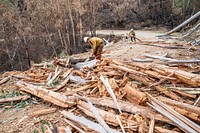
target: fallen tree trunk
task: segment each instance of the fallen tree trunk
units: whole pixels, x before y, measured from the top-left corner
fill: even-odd
[[[158,64],[142,63],[135,63],[131,62],[133,63],[129,63],[130,65],[144,69],[153,70],[160,73],[160,74],[167,75],[172,75],[172,74],[174,75],[170,77],[173,77],[178,78],[181,82],[185,83],[194,87],[196,87],[200,86],[200,75],[191,73],[183,70],[177,69],[179,68],[174,68]]]
[[[185,96],[183,97],[194,98],[192,99],[196,98],[196,95],[189,94],[183,91],[177,90],[175,89],[173,89],[170,91],[178,93],[180,95]]]
[[[183,35],[181,38],[184,38],[188,36],[198,29],[200,27],[200,23],[198,24],[194,27],[185,33]]]
[[[128,75],[128,77],[129,77],[133,80],[135,80],[145,85],[150,87],[151,86],[160,92],[166,95],[167,96],[168,96],[173,99],[180,101],[184,102],[182,101],[184,101],[181,97],[170,91],[165,88],[162,87],[157,85],[153,85],[153,81],[150,79],[143,77],[141,77],[133,75]]]
[[[106,111],[102,110],[103,109],[96,108],[96,109],[102,118],[104,118],[105,121],[114,126],[119,126],[119,124],[116,117],[116,114]],[[87,103],[82,101],[78,101],[77,105],[79,109],[80,108],[85,114],[89,115],[89,116],[94,118],[95,117]],[[131,120],[128,119],[122,116],[119,116],[120,119],[123,124],[123,125],[128,126],[134,127],[137,128],[137,123],[135,121]]]
[[[145,57],[153,58],[154,59],[158,59],[162,61],[173,61],[175,60],[170,58],[157,56],[148,54],[144,54]]]
[[[130,101],[130,102],[135,103],[139,105],[145,105],[148,100],[146,94],[136,89],[129,85],[127,85],[123,88],[121,89],[124,90],[126,93],[125,97]]]
[[[38,117],[39,116],[48,114],[56,112],[57,109],[55,108],[51,108],[49,109],[44,109],[40,110],[30,113],[30,115],[28,116],[33,117]]]
[[[66,96],[62,94],[48,90],[44,88],[39,86],[35,86],[31,84],[26,83],[26,82],[19,81],[16,83],[20,88],[20,90],[30,93],[33,95],[34,95],[43,99],[46,101],[47,101],[61,107],[68,108],[70,106],[74,105],[75,103],[75,98],[71,96],[69,97]]]
[[[166,63],[200,63],[200,60],[171,60],[173,61],[169,61]]]
[[[70,112],[64,111],[62,111],[61,114],[65,116],[63,117],[65,117],[78,123],[84,126],[85,126],[90,129],[94,130],[96,132],[107,133],[109,132],[101,125],[90,120],[86,119],[87,118],[77,116]],[[118,133],[119,133],[119,132],[113,129],[109,129],[112,131],[108,133]]]
[[[189,111],[183,108],[181,108],[174,106],[169,105],[169,107],[170,107],[181,114],[190,119],[198,123],[200,123],[200,115],[197,114]]]
[[[156,113],[150,109],[146,107],[140,106],[129,102],[118,100],[118,104],[119,104],[121,110],[127,112],[135,114],[139,114],[148,118],[152,119],[154,116],[155,120],[158,120],[170,123],[170,121],[169,121],[163,117],[163,116]],[[103,97],[105,98],[95,98],[91,97],[89,98],[92,103],[98,105],[105,106],[117,109],[117,108],[113,100],[109,98]]]
[[[148,95],[149,99],[151,100],[151,104],[147,104],[156,110],[164,115],[175,123],[176,123],[177,126],[182,130],[186,132],[192,132],[196,133],[200,132],[200,126],[190,120],[174,110],[165,104],[156,99],[150,95]]]
[[[155,86],[154,88],[159,91],[163,93],[167,96],[175,100],[183,102],[184,100],[180,97],[174,93],[170,91],[167,90],[167,89],[160,86]]]
[[[174,131],[166,129],[165,129],[161,127],[158,127],[158,126],[154,128],[160,133],[181,133],[179,132]]]
[[[162,114],[175,123],[176,123],[176,124],[179,128],[185,132],[199,133],[198,132],[199,128],[200,129],[198,125],[188,119],[177,112],[170,108],[166,105],[149,95],[149,96],[151,100],[151,104],[148,103],[148,105],[156,110]]]
[[[183,27],[189,23],[196,18],[200,16],[200,11],[199,11],[194,15],[192,16],[182,23],[170,31],[166,33],[165,33],[162,35],[160,36],[164,36],[169,35]]]
[[[177,106],[177,107],[185,109],[191,112],[193,112],[199,115],[200,115],[200,108],[189,104],[184,103],[177,101],[164,97],[160,97],[162,96],[158,97],[158,101],[159,100],[165,103],[173,106]]]
[[[153,59],[140,59],[132,58],[130,59],[134,62],[153,62]]]
[[[2,103],[11,102],[25,100],[29,98],[29,96],[27,95],[23,95],[25,96],[17,96],[8,98],[4,98],[0,99],[0,105]]]
[[[4,84],[5,83],[10,80],[10,77],[6,77],[4,78],[0,81],[0,85]]]

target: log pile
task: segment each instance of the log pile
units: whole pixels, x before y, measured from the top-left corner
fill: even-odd
[[[94,60],[89,61],[81,60],[76,61],[68,59],[57,59],[51,63],[47,63],[34,65],[29,70],[16,75],[2,78],[0,82],[1,84],[5,84],[10,79],[15,78],[16,84],[20,90],[24,92],[40,98],[62,108],[54,109],[52,111],[59,111],[66,123],[65,132],[107,132],[111,133],[116,132],[137,132],[142,133],[147,132],[151,133],[170,132],[176,133],[177,132],[200,132],[200,126],[198,125],[200,122],[200,107],[198,107],[199,101],[198,97],[200,84],[200,75],[192,73],[188,71],[173,67],[157,64],[150,63],[120,62],[106,58],[100,61]],[[194,90],[197,92],[189,93],[178,88],[190,90]],[[9,99],[0,99],[0,101],[5,101]],[[41,112],[36,114],[44,114],[44,111]],[[68,111],[72,109],[77,111]],[[54,129],[49,128],[49,131]]]

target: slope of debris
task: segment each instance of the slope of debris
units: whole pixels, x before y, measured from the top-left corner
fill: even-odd
[[[105,132],[137,132],[142,133],[147,132],[151,133],[170,132],[200,132],[200,116],[199,99],[200,89],[199,60],[179,60],[164,56],[163,57],[152,55],[146,53],[145,58],[138,59],[134,58],[128,58],[124,61],[110,58],[103,58],[101,61],[88,58],[70,58],[56,59],[52,61],[39,64],[35,64],[28,70],[24,72],[7,72],[1,75],[0,85],[1,93],[0,105],[2,109],[0,111],[5,116],[0,116],[1,132],[50,132]],[[175,44],[171,45],[162,42],[156,43],[142,42],[137,45],[150,45],[154,47],[161,47],[167,49],[188,49],[185,44],[181,46]],[[24,110],[24,113],[18,114],[19,112],[15,110]],[[107,50],[104,54],[108,56],[110,54]],[[6,110],[11,110],[10,115]],[[126,47],[130,47],[129,43]]]

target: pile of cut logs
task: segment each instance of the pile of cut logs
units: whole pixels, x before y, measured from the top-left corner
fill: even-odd
[[[65,132],[98,132],[107,133],[122,132],[124,133],[133,132],[146,133],[144,132],[155,133],[172,133],[183,132],[200,133],[200,124],[200,111],[198,94],[200,94],[200,75],[184,70],[175,67],[171,67],[163,65],[150,63],[120,62],[106,58],[100,61],[87,59],[78,59],[70,58],[68,59],[56,59],[49,63],[37,64],[33,65],[31,69],[22,73],[8,77],[2,78],[0,85],[12,78],[17,79],[16,84],[21,91],[31,94],[53,104],[63,108],[60,112],[63,116],[68,126],[65,128]],[[79,111],[67,111],[72,108]],[[7,99],[0,99],[0,103],[5,101]]]

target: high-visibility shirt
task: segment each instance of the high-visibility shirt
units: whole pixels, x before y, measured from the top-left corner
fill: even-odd
[[[93,37],[89,39],[89,42],[92,48],[94,54],[96,52],[98,45],[99,47],[102,43],[103,45],[103,40],[100,38],[96,37]]]
[[[129,34],[131,36],[135,37],[135,32],[134,31],[130,31]]]

